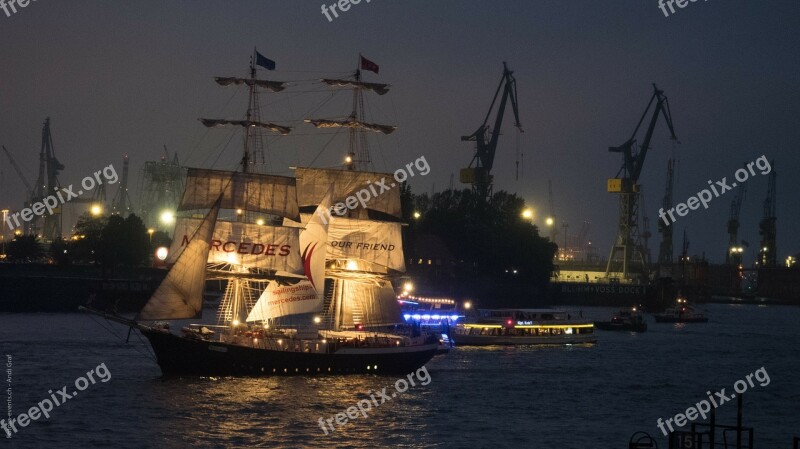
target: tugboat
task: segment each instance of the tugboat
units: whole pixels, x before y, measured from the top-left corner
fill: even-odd
[[[694,308],[685,298],[679,296],[676,300],[676,305],[668,308],[661,314],[654,314],[655,321],[658,323],[708,323],[708,317],[701,313],[695,313]]]
[[[609,321],[595,321],[594,324],[596,328],[603,330],[618,331],[641,332],[645,332],[647,329],[647,324],[644,315],[635,306],[629,310],[622,310]]]

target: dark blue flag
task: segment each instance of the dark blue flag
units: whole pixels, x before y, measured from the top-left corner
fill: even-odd
[[[267,58],[260,54],[261,53],[256,52],[256,64],[265,68],[269,70],[275,70],[276,65],[274,61]]]

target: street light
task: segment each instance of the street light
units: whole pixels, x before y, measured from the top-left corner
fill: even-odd
[[[93,217],[97,217],[103,214],[103,209],[102,205],[98,204],[93,204],[90,208],[89,212]]]
[[[152,243],[152,237],[155,231],[153,228],[149,228],[147,231],[147,232],[149,235],[149,241],[151,245]]]
[[[414,219],[419,219],[421,217],[421,213],[417,211],[416,210],[413,214]]]
[[[554,224],[554,219],[551,217],[547,217],[545,222],[548,227],[552,227]]]
[[[162,212],[160,216],[160,220],[163,224],[168,225],[172,224],[175,220],[175,216],[173,211],[168,210],[166,210]]]
[[[521,214],[522,217],[526,219],[532,219],[534,215],[534,211],[530,208],[526,208]]]
[[[7,215],[9,211],[8,209],[4,209],[1,211],[3,216],[2,219],[2,234],[0,234],[0,242],[2,242],[2,255],[4,259],[6,256],[5,243],[6,227],[6,223]]]

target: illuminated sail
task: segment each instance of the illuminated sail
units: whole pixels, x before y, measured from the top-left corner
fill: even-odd
[[[328,190],[331,184],[335,185],[331,204],[343,203],[350,197],[355,197],[356,193],[363,190],[362,196],[368,195],[367,208],[399,218],[402,218],[399,186],[391,174],[361,171],[313,168],[304,168],[300,167],[295,170],[297,181],[297,199],[300,207],[317,206]],[[367,213],[359,203],[353,211],[364,212],[356,216],[360,218],[368,218]],[[375,190],[376,196],[369,190],[370,184]]]
[[[274,282],[270,284],[258,300],[248,316],[246,321],[262,321],[283,316],[307,313],[318,312],[322,310],[324,298],[325,266],[329,224],[328,220],[323,219],[321,214],[317,213],[311,216],[300,236],[300,243],[303,250],[303,261],[304,271],[307,278],[293,285],[281,286]],[[330,208],[333,186],[329,186],[329,190],[317,208],[317,212]]]
[[[138,316],[139,319],[152,320],[183,319],[197,317],[201,314],[206,272],[206,262],[210,250],[213,231],[219,210],[219,203],[215,203],[210,210],[193,236],[190,242],[177,260]]]
[[[299,228],[259,225],[236,222],[218,221],[214,229],[207,263],[240,265],[250,268],[296,272],[302,272],[303,264],[300,255]],[[198,219],[179,217],[176,221],[175,229],[167,263],[173,263],[191,241],[193,232],[201,225],[202,220]]]
[[[327,259],[333,259],[362,260],[401,272],[405,272],[405,262],[402,241],[402,224],[398,223],[369,220],[360,220],[332,215],[328,229],[328,242]],[[304,224],[313,216],[310,214],[300,214]]]
[[[372,278],[366,275],[338,273],[334,278],[336,282],[336,290],[334,294],[339,296],[341,303],[339,314],[337,321],[340,327],[354,327],[360,324],[366,326],[378,326],[394,324],[401,321],[401,309],[395,292],[388,280]]]
[[[189,168],[186,180],[186,186],[178,210],[207,209],[222,195],[220,208],[225,209],[238,209],[275,215],[299,221],[299,213],[296,192],[296,183],[295,178],[253,173],[245,173],[205,169]]]

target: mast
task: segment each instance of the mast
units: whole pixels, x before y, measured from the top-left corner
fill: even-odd
[[[349,131],[350,135],[350,151],[349,155],[353,158],[354,163],[349,165],[349,169],[368,170],[371,164],[371,159],[365,133],[362,128],[351,127]],[[357,85],[353,86],[353,102],[352,106],[351,119],[362,122],[364,121],[364,113],[362,88]],[[354,77],[357,82],[361,82],[361,75],[360,64],[362,56],[359,52],[359,61],[356,68]]]
[[[364,99],[364,91],[371,91],[379,95],[385,95],[389,90],[389,84],[367,82],[363,81],[362,70],[367,70],[378,74],[379,66],[359,54],[359,63],[351,79],[321,79],[323,83],[333,87],[342,87],[352,89],[352,105],[350,115],[343,119],[305,119],[304,121],[318,128],[349,128],[349,147],[345,167],[352,171],[370,171],[372,166],[366,130],[389,135],[396,130],[396,126],[365,122]]]
[[[267,172],[265,153],[265,139],[262,133],[264,129],[284,135],[289,134],[293,128],[262,121],[259,97],[260,93],[259,88],[263,88],[276,92],[285,90],[285,82],[258,79],[256,66],[261,65],[270,70],[274,70],[274,61],[269,60],[258,53],[255,47],[249,64],[249,77],[245,78],[233,77],[215,77],[215,82],[221,86],[238,85],[245,84],[248,88],[248,105],[244,120],[218,119],[211,119],[201,118],[200,121],[207,127],[239,126],[243,128],[243,150],[240,162],[242,172],[247,173],[251,171],[262,172]]]

